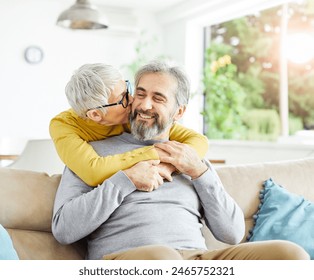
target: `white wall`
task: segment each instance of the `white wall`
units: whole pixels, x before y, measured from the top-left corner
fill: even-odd
[[[140,29],[137,25],[137,20],[130,10],[107,10],[109,18],[113,25],[111,29],[103,30],[76,31],[64,29],[55,25],[57,17],[60,13],[71,5],[74,1],[34,0],[0,0],[0,33],[2,38],[0,48],[0,83],[1,87],[0,96],[0,154],[13,153],[10,143],[19,149],[18,140],[30,139],[49,138],[48,126],[51,118],[61,111],[69,108],[64,93],[64,88],[74,69],[85,63],[98,62],[103,62],[115,65],[120,68],[134,58],[134,47]],[[31,45],[38,45],[44,50],[44,59],[41,64],[32,65],[27,63],[23,57],[25,48]]]

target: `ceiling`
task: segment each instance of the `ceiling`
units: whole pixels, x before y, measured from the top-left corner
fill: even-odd
[[[202,25],[206,25],[219,22],[223,16],[225,21],[230,19],[261,10],[293,0],[236,0],[232,1],[228,0],[88,0],[93,4],[97,6],[102,10],[109,10],[113,17],[121,17],[121,14],[126,13],[137,12],[141,15],[146,16],[145,11],[149,16],[151,13],[158,15],[158,19],[161,24],[172,22],[184,18],[193,18],[194,22],[198,21],[198,24]],[[78,0],[56,0],[65,3],[65,6],[72,5]]]
[[[140,9],[151,11],[155,11],[155,12],[163,10],[182,2],[187,1],[185,0],[90,0],[90,2],[94,4],[121,8]],[[75,0],[72,1],[75,2]]]

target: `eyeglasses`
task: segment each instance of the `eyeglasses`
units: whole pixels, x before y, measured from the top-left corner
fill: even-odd
[[[132,87],[130,82],[128,81],[130,80],[125,80],[126,84],[126,91],[123,95],[120,101],[116,102],[117,103],[112,103],[104,105],[101,105],[97,107],[88,109],[87,111],[93,110],[95,109],[99,109],[103,108],[108,107],[119,105],[122,105],[123,108],[127,108],[129,104],[129,94],[132,94]]]

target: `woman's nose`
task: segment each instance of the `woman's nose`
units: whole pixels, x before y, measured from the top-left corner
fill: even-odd
[[[129,104],[132,104],[134,99],[135,98],[131,95],[129,95]]]

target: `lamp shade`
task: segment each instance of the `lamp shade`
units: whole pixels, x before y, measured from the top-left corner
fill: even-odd
[[[108,28],[108,21],[106,17],[98,10],[96,6],[92,5],[89,1],[85,0],[77,0],[75,4],[68,9],[61,13],[57,20],[57,25],[67,28],[74,29],[97,29]]]

